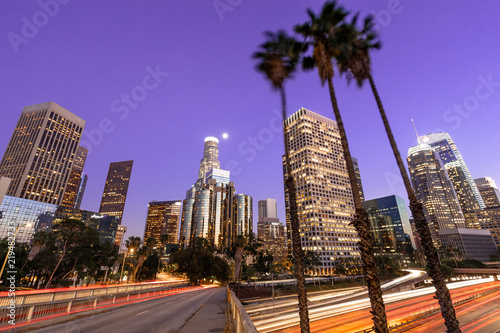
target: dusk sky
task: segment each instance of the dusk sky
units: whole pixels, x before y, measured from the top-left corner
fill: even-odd
[[[254,227],[257,222],[257,201],[268,197],[277,199],[280,220],[284,222],[284,203],[281,157],[283,153],[282,133],[275,131],[280,103],[279,96],[256,70],[251,55],[263,41],[263,31],[285,29],[291,32],[294,25],[307,21],[306,8],[319,11],[324,1],[256,0],[110,1],[42,0],[38,1],[3,1],[0,6],[0,94],[3,104],[0,125],[0,153],[3,154],[24,106],[53,101],[87,121],[82,144],[91,150],[84,169],[89,178],[81,209],[98,211],[109,163],[133,159],[134,163],[123,222],[128,228],[125,238],[134,235],[143,237],[148,201],[184,200],[186,191],[196,180],[205,137],[214,135],[220,139],[219,153],[222,168],[229,169],[237,192],[251,195],[254,200]],[[494,0],[474,1],[351,0],[340,2],[352,11],[375,14],[384,47],[372,56],[374,76],[404,159],[409,148],[417,143],[411,117],[415,122],[419,135],[437,131],[447,131],[456,143],[474,178],[489,176],[500,183],[500,130],[498,113],[500,102],[499,2]],[[358,158],[366,199],[395,194],[407,198],[372,95],[368,85],[361,89],[337,76],[334,81],[353,156]],[[327,89],[322,87],[316,72],[300,73],[287,86],[289,115],[302,107],[334,119]],[[123,96],[135,95],[128,103]],[[221,138],[226,131],[229,139]]]

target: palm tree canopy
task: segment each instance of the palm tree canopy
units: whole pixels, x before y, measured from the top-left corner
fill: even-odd
[[[313,49],[312,55],[304,58],[302,63],[303,69],[308,70],[317,67],[322,84],[329,78],[333,77],[334,72],[331,60],[341,54],[347,46],[345,36],[348,31],[348,24],[346,24],[345,19],[349,13],[335,1],[327,1],[318,15],[311,10],[307,10],[309,17],[309,21],[301,25],[295,26],[294,30],[305,38],[306,43],[312,45]]]
[[[375,29],[375,23],[371,15],[365,17],[361,28],[357,28],[357,21],[359,17],[359,13],[354,16],[354,17],[349,25],[346,26],[345,37],[347,40],[347,46],[342,53],[337,56],[336,59],[341,73],[346,73],[349,79],[354,78],[359,86],[361,86],[371,73],[371,62],[369,54],[372,50],[380,49],[382,45],[380,40],[378,38],[378,33]]]
[[[256,69],[267,77],[275,89],[281,88],[285,80],[292,77],[301,58],[301,54],[305,51],[306,45],[287,35],[285,31],[281,30],[275,33],[267,31],[265,34],[267,41],[259,46],[259,51],[255,52],[252,57],[258,61]]]

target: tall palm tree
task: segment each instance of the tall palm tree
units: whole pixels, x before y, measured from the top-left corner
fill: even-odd
[[[310,332],[305,278],[303,267],[303,254],[300,237],[299,228],[298,210],[296,196],[296,190],[292,173],[291,175],[290,159],[285,128],[285,121],[287,117],[287,112],[286,95],[284,85],[285,81],[293,77],[301,58],[302,53],[306,50],[305,44],[298,42],[294,38],[289,36],[283,31],[278,31],[277,33],[267,32],[265,34],[267,41],[259,46],[259,50],[252,57],[259,62],[256,67],[258,71],[264,74],[271,83],[273,88],[280,92],[281,100],[281,112],[282,116],[285,152],[285,163],[286,171],[285,188],[288,194],[289,211],[292,240],[292,251],[298,286],[298,293],[299,311],[301,332]]]
[[[313,53],[311,57],[305,57],[303,64],[305,69],[317,68],[322,84],[328,83],[332,106],[339,130],[350,183],[352,190],[355,208],[355,215],[352,223],[358,233],[360,240],[358,244],[360,251],[372,309],[374,328],[376,332],[388,332],[387,320],[373,248],[373,238],[370,231],[370,226],[367,213],[363,207],[360,195],[345,129],[338,105],[333,83],[334,69],[332,62],[345,46],[344,37],[348,30],[345,21],[348,12],[335,1],[327,1],[318,16],[312,10],[308,10],[310,20],[302,25],[295,26],[295,31],[303,35],[306,41],[313,46]]]
[[[459,323],[457,319],[448,288],[446,286],[436,249],[433,244],[428,224],[426,221],[422,205],[418,200],[412,187],[388,120],[387,116],[373,78],[372,71],[370,52],[375,49],[379,49],[381,45],[374,27],[373,18],[369,16],[365,18],[361,29],[356,28],[357,14],[350,24],[350,38],[349,47],[345,48],[341,54],[336,58],[341,72],[346,73],[356,80],[358,86],[362,86],[364,82],[368,81],[372,90],[392,149],[409,198],[410,207],[415,223],[416,228],[421,238],[421,243],[423,247],[426,258],[430,276],[436,289],[436,297],[438,298],[442,313],[448,332],[460,332]]]

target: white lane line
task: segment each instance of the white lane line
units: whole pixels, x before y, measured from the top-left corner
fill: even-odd
[[[150,310],[146,310],[142,312],[141,312],[135,315],[137,316],[142,314]]]

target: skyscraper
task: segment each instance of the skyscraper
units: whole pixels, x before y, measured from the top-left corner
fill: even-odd
[[[53,102],[49,102],[24,107],[15,129],[0,163],[0,175],[12,178],[7,195],[27,199],[58,205],[62,202],[64,192],[67,185],[84,126],[85,121]]]
[[[180,247],[187,247],[192,240],[199,237],[207,239],[215,248],[224,248],[230,246],[233,239],[236,226],[233,217],[233,207],[234,185],[230,180],[230,171],[219,169],[220,165],[218,158],[218,139],[214,137],[206,137],[205,141],[203,157],[201,161],[197,181],[186,193],[186,198],[183,202],[180,237]]]
[[[466,227],[464,216],[461,209],[452,183],[446,171],[440,155],[430,146],[426,144],[420,144],[409,149],[408,154],[408,163],[412,184],[418,199],[423,205],[424,213],[430,228],[431,234],[436,246],[440,246],[439,230],[445,229],[462,228]]]
[[[205,140],[204,150],[203,157],[200,162],[200,166],[199,171],[197,184],[201,185],[205,183],[208,172],[213,169],[220,169],[220,163],[218,159],[218,151],[219,153],[218,144],[218,139],[214,137],[206,137]]]
[[[359,250],[356,244],[359,240],[355,229],[350,224],[354,214],[354,205],[352,191],[349,180],[344,155],[336,122],[306,109],[302,108],[285,120],[286,141],[290,154],[291,174],[294,180],[297,191],[297,200],[302,249],[306,251],[314,251],[320,256],[321,262],[320,270],[322,274],[333,274],[333,261],[338,257],[346,257],[359,256]],[[290,231],[288,194],[285,194],[288,239],[291,239]],[[288,170],[284,170],[284,178],[288,177]]]
[[[363,206],[369,215],[371,227],[371,231],[374,237],[375,254],[380,254],[396,256],[401,256],[406,263],[410,262],[415,244],[405,202],[403,199],[395,195],[364,201]]]
[[[486,207],[489,208],[500,206],[500,192],[497,187],[494,181],[491,177],[485,177],[476,179],[475,180],[476,185],[484,202]]]
[[[267,198],[264,200],[259,200],[258,203],[258,215],[259,221],[262,217],[273,218],[277,218],[277,204],[276,199]]]
[[[88,149],[83,147],[79,146],[74,159],[73,166],[71,170],[67,186],[66,187],[61,205],[65,207],[75,208],[79,208],[79,204],[77,205],[77,198],[79,193],[82,177],[83,170],[88,153]]]
[[[131,174],[133,162],[132,160],[128,161],[116,162],[111,163],[109,169],[99,211],[99,213],[106,214],[119,217],[121,225],[122,218]]]
[[[356,177],[357,184],[359,189],[359,193],[360,195],[361,201],[364,201],[365,200],[360,173],[358,162],[356,158],[352,158],[353,165]]]
[[[247,237],[253,233],[253,202],[252,197],[244,194],[238,194],[234,196],[233,204],[234,203],[234,220],[236,224],[236,235],[242,235]]]
[[[419,143],[423,143],[432,147],[437,154],[439,154],[445,170],[446,170],[452,183],[467,224],[469,228],[478,228],[474,219],[476,210],[485,208],[484,202],[468,169],[463,158],[456,145],[448,133],[432,133],[418,138]]]
[[[80,183],[78,187],[78,189],[75,206],[76,209],[80,209],[80,208],[85,190],[88,179],[88,175],[87,174],[82,172],[81,178],[80,179]]]
[[[265,198],[267,199],[258,201],[258,211],[257,234],[258,238],[263,241],[260,250],[270,252],[273,256],[274,260],[278,261],[286,259],[287,254],[285,236],[285,230],[283,225],[277,217],[277,205],[275,199]]]
[[[167,243],[172,244],[178,244],[179,227],[181,218],[181,209],[182,201],[153,201],[148,204],[148,210],[145,229],[144,240],[146,240],[151,237],[155,239],[157,248],[161,248],[163,245],[161,241],[161,235],[168,235]]]

